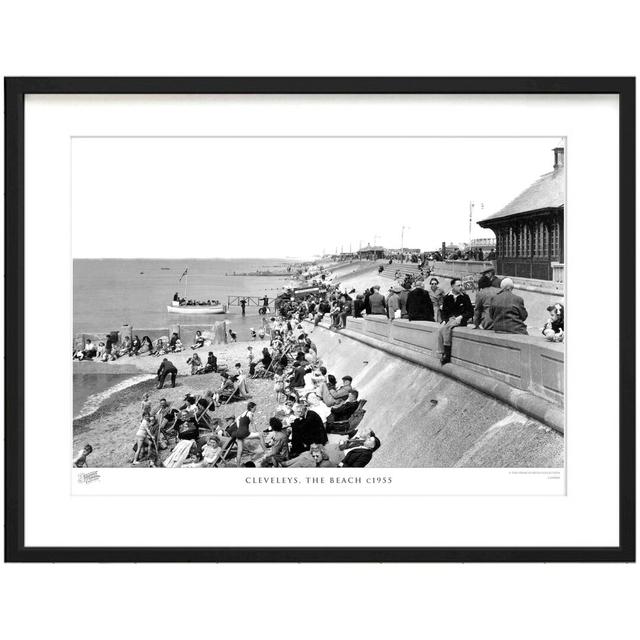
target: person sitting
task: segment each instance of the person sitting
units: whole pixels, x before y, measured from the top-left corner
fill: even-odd
[[[295,457],[304,452],[309,450],[310,444],[326,444],[328,440],[325,428],[322,420],[318,414],[311,410],[304,404],[296,404],[293,408],[293,413],[295,417],[291,425],[291,456]]]
[[[202,448],[203,463],[203,467],[214,467],[220,458],[223,451],[219,437],[215,435],[209,435],[206,445]]]
[[[214,396],[217,404],[230,402],[234,397],[239,398],[236,394],[237,387],[235,383],[235,379],[231,377],[228,373],[222,371],[221,376],[222,379],[220,388],[214,393]]]
[[[284,429],[282,421],[276,417],[272,417],[269,421],[269,427],[270,437],[265,439],[266,445],[266,454],[262,461],[261,466],[266,467],[278,467],[283,465],[289,458],[288,436]]]
[[[563,342],[565,334],[564,331],[564,306],[559,303],[547,307],[547,311],[551,314],[549,318],[542,329],[542,333],[548,341],[559,342]]]
[[[199,426],[203,426],[208,428],[212,427],[211,417],[209,413],[211,411],[215,411],[216,407],[214,392],[211,390],[207,390],[203,396],[197,400],[196,405],[197,410],[195,414],[196,421],[198,422]]]
[[[209,352],[208,355],[207,361],[201,373],[206,374],[214,372],[217,372],[218,367],[217,366],[217,359],[213,352]]]
[[[331,408],[330,413],[326,420],[327,424],[349,420],[359,406],[358,395],[358,391],[352,388],[346,401]]]
[[[323,422],[326,422],[332,411],[322,400],[319,395],[315,392],[308,392],[305,397],[310,410],[311,410],[319,415]]]
[[[488,330],[493,329],[493,323],[489,315],[489,310],[494,296],[499,292],[498,288],[492,286],[490,278],[484,275],[479,278],[477,285],[478,289],[475,300],[473,323],[476,328]]]
[[[87,461],[87,457],[93,452],[93,448],[90,444],[86,444],[76,457],[73,462],[73,466],[78,468],[83,467],[88,467]]]
[[[95,344],[91,340],[87,338],[85,343],[84,348],[80,353],[79,360],[92,360],[97,354],[97,349]]]
[[[140,348],[139,353],[141,355],[145,354],[149,354],[153,352],[153,345],[151,340],[148,335],[144,335],[142,339]]]
[[[372,430],[362,444],[350,448],[344,458],[337,466],[340,467],[361,468],[367,466],[371,460],[374,452],[381,446],[380,440],[375,435]]]
[[[310,445],[309,450],[302,453],[296,457],[282,463],[282,467],[303,468],[315,468],[334,467],[335,465],[331,462],[330,458],[323,445],[315,443]]]
[[[172,352],[176,352],[177,350],[177,345],[179,341],[178,333],[174,332],[171,336],[169,343],[169,351]]]
[[[408,293],[406,305],[407,314],[409,321],[434,321],[434,310],[432,301],[430,295],[424,289],[424,282],[421,280],[416,280],[414,284],[414,288]]]
[[[494,331],[498,333],[507,333],[528,335],[527,328],[525,321],[528,315],[523,298],[513,293],[514,284],[512,278],[504,278],[501,283],[501,289],[492,299],[489,309],[489,317],[492,323]]]
[[[141,348],[142,344],[138,336],[139,335],[136,335],[133,340],[131,344],[131,349],[129,353],[129,356],[138,356]]]
[[[446,364],[450,362],[451,358],[452,330],[458,326],[466,326],[473,316],[474,310],[468,295],[462,291],[462,281],[458,278],[451,279],[451,290],[444,296],[443,300],[442,315],[443,323],[438,330],[437,343],[437,352],[441,354],[441,364]]]
[[[240,397],[244,399],[250,397],[249,390],[246,381],[247,378],[242,369],[241,363],[235,363],[235,374],[236,384]]]
[[[320,396],[323,401],[328,407],[332,407],[338,405],[347,400],[348,397],[352,389],[352,376],[343,376],[341,387],[335,390],[330,389],[328,384],[321,384],[319,388],[320,392]]]
[[[370,311],[370,315],[386,315],[386,303],[384,297],[380,293],[380,285],[374,285],[373,290],[368,300],[369,304]]]
[[[441,312],[442,304],[444,296],[444,291],[439,286],[439,281],[436,277],[432,277],[429,282],[429,288],[428,293],[430,297],[432,304],[434,316],[434,321],[439,323],[442,321]]]
[[[195,335],[194,338],[194,342],[191,346],[191,350],[195,350],[204,346],[205,340],[200,330],[197,330]]]
[[[151,353],[156,357],[163,355],[166,355],[169,351],[168,346],[168,342],[166,342],[162,338],[158,338],[155,342],[154,347],[154,351]]]
[[[193,355],[186,360],[186,364],[191,364],[191,375],[195,375],[201,371],[202,367],[202,362],[198,354],[194,353]]]

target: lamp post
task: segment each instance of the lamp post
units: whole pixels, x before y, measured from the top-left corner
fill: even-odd
[[[404,243],[403,239],[404,235],[404,230],[406,229],[410,229],[410,227],[408,226],[402,226],[401,233],[401,247],[400,251],[401,255],[401,261],[403,264],[404,260]]]

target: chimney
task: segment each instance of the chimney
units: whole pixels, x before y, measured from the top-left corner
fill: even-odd
[[[564,147],[557,147],[553,149],[554,153],[554,170],[564,166]]]

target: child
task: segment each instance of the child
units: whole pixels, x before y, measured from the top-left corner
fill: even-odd
[[[250,328],[250,333],[252,340],[255,340],[257,336],[257,334],[254,328]]]
[[[142,416],[146,415],[144,414],[150,415],[151,413],[151,409],[152,405],[150,401],[150,398],[149,393],[144,393],[142,397]]]
[[[564,342],[564,306],[560,303],[547,307],[547,311],[551,314],[549,318],[542,329],[542,333],[548,341],[559,342]]]
[[[284,392],[284,379],[283,368],[280,366],[278,366],[275,372],[274,377],[274,391],[276,395],[276,400],[279,404],[281,395],[286,399]]]
[[[92,453],[93,450],[91,445],[87,444],[79,453],[75,460],[73,462],[73,467],[79,468],[82,467],[88,467],[87,460],[88,455]]]
[[[253,347],[249,346],[248,347],[247,346],[248,354],[249,375],[252,376],[254,375],[256,366],[257,366],[257,363],[255,363],[255,359],[253,351]]]
[[[231,339],[231,340],[234,344],[237,340],[237,334],[231,329],[229,329],[229,335]]]
[[[263,340],[265,336],[265,331],[264,327],[261,327],[258,331],[258,337],[261,339],[259,340]]]

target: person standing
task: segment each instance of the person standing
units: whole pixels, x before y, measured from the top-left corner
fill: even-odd
[[[374,285],[372,293],[369,298],[370,311],[371,315],[386,315],[386,306],[384,297],[380,293],[380,285]]]
[[[468,295],[462,291],[462,281],[458,278],[451,279],[451,290],[443,297],[442,317],[443,323],[439,329],[437,338],[438,344],[437,352],[441,354],[441,364],[450,363],[451,357],[452,331],[457,326],[466,326],[469,321],[473,316],[474,310]]]
[[[245,299],[244,298],[240,300],[240,303],[242,316],[245,316],[245,308],[247,303]]]
[[[408,293],[407,300],[407,313],[409,321],[434,321],[434,311],[430,296],[424,289],[424,282],[418,279],[414,284],[414,288]]]
[[[442,320],[441,313],[442,304],[444,296],[444,291],[439,286],[439,280],[433,276],[430,280],[429,295],[432,303],[434,315],[434,320],[439,323]]]
[[[401,316],[402,319],[408,319],[407,306],[407,300],[409,293],[409,289],[404,285],[400,285],[399,304],[400,304]]]
[[[158,389],[162,389],[166,378],[169,374],[171,377],[171,383],[172,387],[175,387],[175,381],[177,373],[177,370],[174,364],[166,358],[164,358],[157,372],[158,380]]]
[[[392,285],[389,290],[389,294],[386,301],[388,319],[393,320],[396,318],[396,311],[399,318],[401,314],[400,309],[400,305],[399,294],[402,290],[400,286]]]
[[[504,278],[501,283],[501,290],[493,297],[489,310],[489,317],[493,325],[493,331],[501,333],[508,333],[528,335],[527,327],[524,321],[528,318],[528,313],[525,307],[523,298],[513,293],[514,284],[512,278]]]

